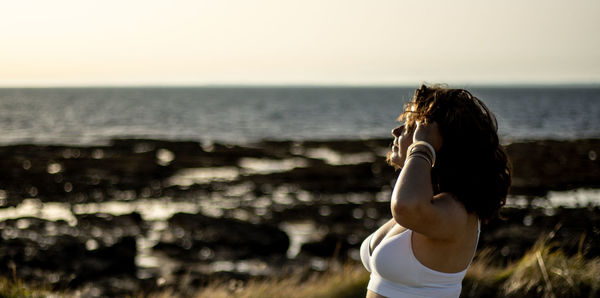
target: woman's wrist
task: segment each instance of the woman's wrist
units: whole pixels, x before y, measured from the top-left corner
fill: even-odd
[[[429,156],[421,152],[414,152],[407,157],[411,160],[416,159],[422,160],[426,161],[430,168],[431,166],[432,168],[432,161]]]
[[[418,154],[423,156],[424,157],[428,160],[432,167],[435,165],[436,158],[436,154],[435,150],[433,146],[427,142],[423,141],[415,141],[409,146],[407,150],[408,154],[409,157],[414,154]]]

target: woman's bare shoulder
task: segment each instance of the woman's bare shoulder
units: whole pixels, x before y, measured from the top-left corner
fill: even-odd
[[[457,198],[454,194],[445,192],[437,194],[432,198],[430,207],[424,212],[421,220],[413,223],[413,226],[407,228],[431,238],[442,240],[451,240],[461,238],[460,231],[464,230],[468,225],[470,216],[465,207]]]
[[[443,208],[447,210],[446,216],[451,218],[451,220],[456,230],[460,231],[464,231],[469,230],[468,227],[472,225],[478,221],[478,216],[474,213],[469,213],[464,205],[458,198],[456,195],[448,192],[444,192],[439,194],[434,197],[433,203],[439,205]]]
[[[455,216],[461,216],[467,217],[468,213],[464,205],[458,198],[455,194],[448,192],[441,192],[443,193],[436,194],[433,198],[432,203],[445,208]]]

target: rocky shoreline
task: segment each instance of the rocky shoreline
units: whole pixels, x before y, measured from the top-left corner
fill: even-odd
[[[0,272],[17,275],[27,280],[46,283],[61,288],[75,289],[90,296],[119,295],[169,288],[185,291],[219,278],[245,279],[297,271],[325,270],[332,261],[357,262],[360,242],[390,215],[388,200],[396,173],[384,162],[390,139],[323,141],[267,141],[243,145],[233,145],[132,139],[116,140],[105,146],[67,146],[13,145],[0,147],[0,165],[4,170],[0,178]],[[558,245],[571,254],[583,250],[588,257],[600,256],[600,242],[595,240],[600,232],[600,202],[587,206],[539,206],[534,203],[546,197],[548,192],[587,188],[600,189],[600,139],[571,141],[537,141],[508,144],[507,150],[513,162],[514,174],[511,198],[527,203],[503,209],[503,220],[497,219],[485,226],[480,247],[489,247],[496,262],[502,263],[517,259],[541,236],[551,234]]]

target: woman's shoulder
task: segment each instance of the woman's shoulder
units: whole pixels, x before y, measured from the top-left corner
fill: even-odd
[[[429,204],[422,204],[417,215],[412,215],[409,220],[400,221],[401,217],[394,217],[399,224],[413,231],[432,239],[447,241],[452,241],[462,238],[464,229],[468,227],[470,220],[470,216],[465,207],[455,196],[449,193],[440,193],[435,195],[430,199]]]
[[[437,205],[445,210],[446,210],[445,215],[446,216],[452,219],[451,221],[456,228],[460,229],[470,225],[473,219],[477,220],[478,218],[476,214],[468,212],[464,204],[455,194],[448,192],[443,192],[434,196],[432,203]]]
[[[454,216],[467,216],[468,212],[464,204],[455,194],[448,192],[442,192],[434,195],[432,202],[434,204],[438,204],[443,207],[448,208],[448,210],[452,212]]]

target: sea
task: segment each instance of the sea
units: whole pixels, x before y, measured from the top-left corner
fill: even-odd
[[[415,87],[220,87],[179,87],[5,88],[0,89],[0,144],[102,144],[118,138],[136,138],[241,144],[265,140],[320,140],[388,138],[403,107],[412,95]],[[547,139],[564,140],[588,138],[600,138],[600,86],[543,87],[504,86],[500,87],[475,87],[466,88],[487,104],[499,121],[499,134],[504,143],[519,141]]]

